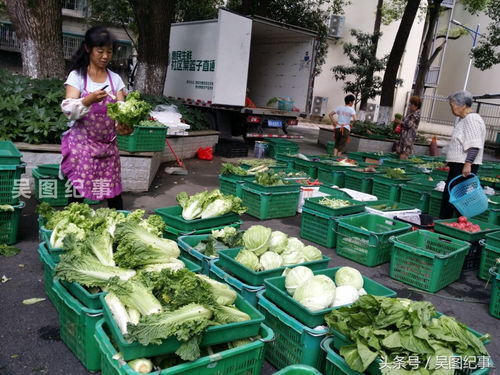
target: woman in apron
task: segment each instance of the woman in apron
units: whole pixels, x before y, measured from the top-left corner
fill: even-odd
[[[86,32],[84,41],[74,56],[72,69],[65,83],[66,89],[66,97],[61,106],[65,114],[72,122],[70,129],[63,135],[61,145],[62,159],[61,170],[64,175],[72,184],[74,194],[70,198],[70,202],[81,201],[85,198],[92,200],[107,200],[109,208],[123,209],[120,159],[117,144],[117,132],[122,135],[124,128],[107,116],[107,104],[117,101],[123,101],[125,97],[124,84],[119,75],[106,69],[112,57],[114,39],[107,29],[100,27],[93,27]]]

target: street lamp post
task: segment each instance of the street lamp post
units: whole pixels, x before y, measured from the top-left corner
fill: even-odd
[[[479,33],[480,24],[477,24],[476,29],[472,29],[453,19],[450,22],[465,29],[469,34],[472,38],[472,51],[475,47],[477,42],[477,37],[482,35]],[[472,64],[472,56],[470,56],[464,85],[463,90],[466,90],[469,77]]]

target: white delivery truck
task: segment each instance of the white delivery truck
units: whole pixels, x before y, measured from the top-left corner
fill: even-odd
[[[286,126],[298,124],[298,116],[304,117],[309,112],[312,98],[313,70],[316,47],[316,34],[311,31],[275,22],[264,18],[242,16],[220,8],[217,20],[177,23],[171,25],[169,63],[163,95],[180,100],[189,105],[198,107],[203,110],[213,129],[220,130],[222,138],[237,135],[252,137],[274,136],[293,138],[287,134]],[[282,98],[274,103],[274,108],[268,108],[267,103],[274,98]],[[247,97],[253,102],[254,106],[247,101]]]

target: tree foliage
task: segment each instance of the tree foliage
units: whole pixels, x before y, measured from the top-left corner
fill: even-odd
[[[500,63],[500,5],[494,1],[490,1],[485,12],[492,20],[487,29],[487,34],[481,38],[479,44],[472,52],[475,67],[483,71],[489,69],[494,65]]]
[[[337,65],[332,68],[333,73],[336,80],[344,81],[344,86],[343,88],[345,93],[352,93],[356,98],[356,103],[363,97],[371,99],[380,94],[382,81],[380,77],[373,74],[383,70],[387,61],[387,56],[381,59],[376,58],[373,54],[373,40],[380,38],[380,33],[374,36],[371,34],[352,29],[350,34],[355,37],[357,43],[345,43],[343,47],[344,53],[349,59],[352,64],[346,65]]]

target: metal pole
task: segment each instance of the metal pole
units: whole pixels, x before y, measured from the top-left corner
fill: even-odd
[[[467,85],[470,73],[472,62],[472,56],[470,56],[468,67],[465,80],[464,86],[463,90],[466,90]],[[480,24],[477,24],[477,26],[475,32],[471,33],[472,35],[473,42],[471,51],[475,48],[478,34],[479,34],[479,30]]]

